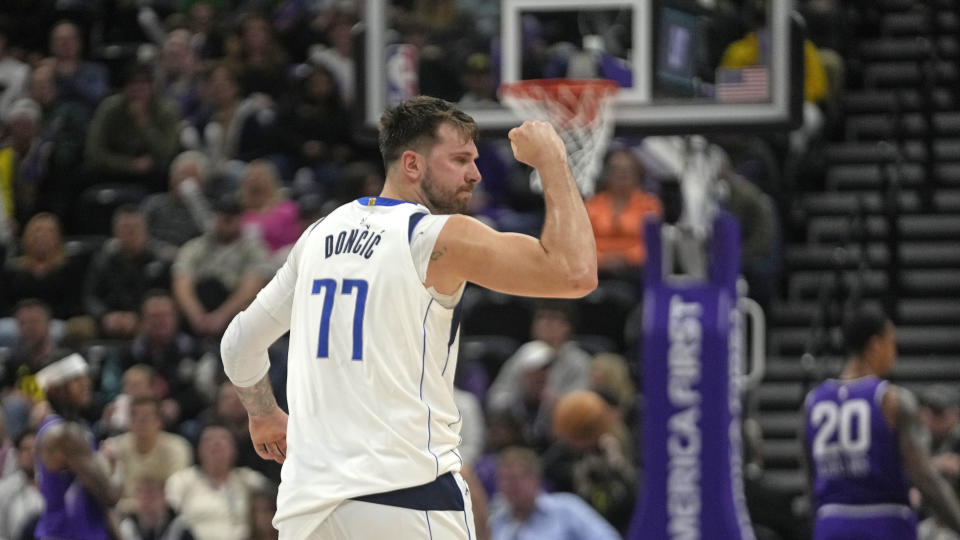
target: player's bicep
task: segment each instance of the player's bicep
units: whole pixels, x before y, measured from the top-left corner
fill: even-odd
[[[478,220],[464,216],[452,216],[441,231],[435,244],[427,274],[427,283],[450,289],[455,288],[463,281],[469,281],[481,286],[509,294],[546,297],[553,296],[575,296],[578,291],[575,283],[571,283],[569,278],[570,272],[552,259],[538,239],[522,234],[498,232]]]

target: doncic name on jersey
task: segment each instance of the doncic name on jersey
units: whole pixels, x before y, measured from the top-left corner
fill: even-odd
[[[353,228],[348,231],[344,230],[339,232],[336,237],[332,234],[326,236],[324,241],[325,251],[325,257],[329,258],[334,255],[345,254],[351,253],[361,255],[366,259],[370,259],[376,246],[381,242],[381,234],[372,232],[368,229]]]

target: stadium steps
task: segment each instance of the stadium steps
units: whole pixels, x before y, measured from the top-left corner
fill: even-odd
[[[849,216],[813,216],[808,220],[807,238],[810,243],[836,243],[859,239],[862,234],[869,240],[882,241],[886,240],[889,229],[886,217],[875,215],[865,216],[862,222]],[[937,241],[950,242],[960,238],[960,214],[937,214],[933,215],[916,214],[898,216],[897,225],[901,241]]]
[[[869,140],[882,140],[891,139],[902,136],[909,137],[916,137],[920,136],[932,128],[937,135],[954,136],[960,134],[960,113],[953,111],[941,111],[933,114],[928,123],[923,114],[916,112],[902,114],[899,118],[889,112],[849,115],[846,124],[846,131],[847,139],[852,141]]]
[[[870,62],[865,65],[863,71],[863,78],[866,88],[890,88],[905,87],[916,88],[927,83],[924,73],[924,69],[920,63],[911,61],[889,61],[885,62]],[[958,69],[956,63],[941,60],[935,63],[934,72],[935,82],[939,84],[956,84],[958,80]]]
[[[850,164],[869,164],[888,163],[896,154],[892,151],[897,149],[905,162],[920,164],[925,160],[927,153],[924,141],[910,138],[904,140],[902,144],[898,147],[893,143],[886,141],[846,141],[832,144],[824,150],[824,156],[828,163],[833,165]],[[935,159],[939,161],[950,161],[960,158],[960,139],[944,137],[935,141],[933,145],[933,154]]]
[[[888,13],[883,16],[880,23],[880,33],[889,36],[914,36],[927,34],[931,32],[930,22],[926,14],[920,11],[900,12]],[[936,14],[938,24],[943,31],[950,32],[956,32],[960,26],[960,22],[955,14],[949,11],[941,11]]]
[[[897,329],[897,342],[899,354],[906,356],[918,356],[936,354],[950,355],[960,351],[960,334],[954,326],[908,326],[900,325]],[[769,352],[772,354],[799,358],[803,352],[808,341],[810,332],[808,328],[778,328],[771,330],[769,337]]]
[[[885,269],[890,259],[887,245],[880,242],[872,242],[866,245],[866,249],[859,245],[834,245],[827,243],[814,243],[789,246],[784,256],[785,266],[792,271],[813,270],[854,270],[864,261],[872,269]],[[960,267],[960,235],[954,240],[910,240],[901,242],[898,252],[901,268],[918,269],[954,269]]]
[[[859,58],[869,61],[917,61],[929,58],[934,49],[938,57],[944,59],[957,57],[957,40],[951,37],[940,37],[935,43],[933,40],[921,37],[887,37],[862,41],[858,47]]]
[[[863,278],[863,298],[869,303],[881,304],[895,285],[899,285],[897,300],[899,358],[890,379],[915,392],[932,383],[960,384],[960,210],[960,94],[955,89],[960,77],[960,18],[952,1],[878,0],[870,7],[881,12],[876,25],[865,29],[872,37],[850,42],[848,89],[841,98],[844,141],[827,143],[823,156],[826,167],[823,185],[804,186],[791,203],[789,219],[807,233],[784,249],[783,297],[774,303],[768,315],[768,362],[764,380],[749,402],[763,431],[766,479],[798,493],[806,482],[800,467],[800,447],[795,436],[802,423],[799,414],[806,391],[824,377],[836,375],[842,367],[838,321],[847,297],[842,294]],[[897,174],[900,189],[895,198],[900,271],[890,283],[886,185],[892,174]],[[822,290],[839,279],[842,286],[826,308],[828,327],[819,333],[824,339],[816,359],[801,359],[812,334],[810,326],[823,308],[816,304]],[[928,38],[935,24],[946,38]],[[932,65],[926,61],[934,48],[938,58]],[[836,246],[845,248],[838,265]],[[924,71],[933,66],[933,80]],[[923,195],[926,190],[933,194],[927,201]]]
[[[862,211],[865,214],[883,214],[885,197],[874,189],[856,190],[809,193],[802,196],[794,209],[797,214],[796,219],[804,220],[814,216],[852,216]],[[951,189],[943,188],[937,190],[937,195],[929,212],[923,210],[920,195],[914,190],[901,190],[897,196],[898,211],[901,215],[922,213],[929,214],[949,213],[960,214],[960,189]]]
[[[841,101],[844,110],[847,114],[878,113],[882,112],[891,113],[899,110],[903,112],[914,112],[923,110],[925,106],[922,93],[916,89],[904,88],[906,89],[869,89],[852,91],[842,96]],[[955,110],[957,103],[951,88],[942,86],[936,86],[933,91],[933,110]]]

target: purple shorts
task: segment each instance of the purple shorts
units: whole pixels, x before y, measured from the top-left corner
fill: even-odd
[[[858,515],[857,511],[828,513],[818,512],[814,527],[813,540],[917,540],[917,517],[905,507],[900,507],[906,510],[898,514],[892,513],[885,515]]]

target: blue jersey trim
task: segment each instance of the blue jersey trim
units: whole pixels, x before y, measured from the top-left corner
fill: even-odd
[[[448,346],[447,356],[442,371],[442,375],[445,375],[450,356],[451,348],[456,338],[460,324],[462,312],[462,296],[460,301],[459,301],[454,309],[451,321],[451,327]]]
[[[430,308],[434,300],[431,298],[426,309],[422,324],[423,334],[423,341],[421,373],[419,392],[420,400],[426,405],[428,414],[428,425],[427,423],[428,432],[427,451],[435,458],[436,468],[436,475],[439,476],[439,460],[437,455],[431,450],[430,446],[432,438],[431,423],[431,419],[432,413],[429,404],[423,401],[423,384],[425,373],[425,356],[427,345],[426,324]]]
[[[468,521],[466,510],[464,508],[463,513],[465,526],[468,534],[468,540],[472,540],[472,535],[470,529],[470,527]]]
[[[307,233],[309,235],[325,218],[326,217],[321,217],[321,218],[311,225]]]
[[[363,206],[395,206],[401,204],[418,204],[411,201],[400,200],[383,197],[361,197],[355,201]]]
[[[412,242],[412,235],[417,225],[427,213],[423,212],[419,212],[410,215],[409,221],[408,232],[408,242]]]
[[[426,520],[430,540],[434,539],[433,538],[432,533],[432,528],[430,522],[429,515],[427,511],[424,511],[424,513]]]
[[[457,482],[452,473],[447,472],[431,482],[417,486],[353,498],[352,500],[423,511],[465,511],[465,502]]]

